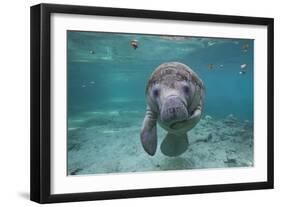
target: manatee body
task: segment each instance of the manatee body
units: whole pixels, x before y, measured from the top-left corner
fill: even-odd
[[[157,128],[156,130],[157,123],[168,132],[160,147],[163,154],[170,156],[177,156],[185,152],[188,147],[188,141],[187,132],[193,128],[199,121],[201,117],[204,103],[205,89],[203,82],[191,68],[184,64],[177,62],[167,62],[169,63],[164,63],[157,67],[152,74],[147,84],[145,93],[147,104],[147,108],[140,135],[142,145],[144,149],[148,154],[153,156],[155,154],[157,147]]]

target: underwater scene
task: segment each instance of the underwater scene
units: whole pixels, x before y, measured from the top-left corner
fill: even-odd
[[[253,106],[253,73],[254,39],[244,39],[220,38],[118,33],[79,31],[67,31],[67,176],[81,175],[176,170],[208,169],[213,168],[248,167],[254,167]]]

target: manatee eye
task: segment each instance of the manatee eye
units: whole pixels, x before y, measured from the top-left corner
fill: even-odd
[[[157,88],[153,90],[153,97],[157,98],[158,97],[160,92],[159,89],[158,90]]]
[[[188,94],[190,90],[189,86],[185,85],[183,87],[183,91],[187,94]]]

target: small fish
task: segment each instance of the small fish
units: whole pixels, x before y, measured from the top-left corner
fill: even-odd
[[[87,85],[82,85],[82,88],[85,88],[86,86]]]
[[[224,65],[222,63],[219,67],[222,69],[223,69]]]
[[[243,51],[243,52],[247,52],[249,48],[249,47],[248,43],[244,43],[242,47]]]
[[[247,64],[243,64],[241,66],[240,64],[240,68],[243,70],[246,70],[247,66]]]
[[[91,81],[90,84],[95,84],[95,81]]]
[[[208,47],[215,45],[217,43],[214,41],[208,41],[207,44]]]
[[[138,40],[131,40],[131,46],[136,50],[138,47]]]
[[[90,50],[90,54],[95,54],[95,51],[94,50]]]
[[[243,49],[248,49],[249,47],[248,43],[244,43],[243,45]]]
[[[241,71],[239,72],[240,76],[241,74],[245,74],[247,70],[247,64],[242,64],[241,66],[240,64]]]
[[[213,69],[214,65],[212,64],[208,64],[208,68],[209,70]]]

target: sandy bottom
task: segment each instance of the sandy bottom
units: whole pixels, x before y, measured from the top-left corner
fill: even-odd
[[[103,173],[136,172],[191,169],[214,168],[243,167],[249,167],[253,166],[253,124],[246,120],[241,122],[232,115],[229,115],[223,119],[215,119],[207,115],[202,118],[195,128],[188,132],[189,142],[189,147],[187,151],[178,157],[168,157],[162,154],[160,150],[160,145],[166,133],[162,128],[158,126],[158,146],[156,154],[153,157],[146,154],[141,145],[139,135],[142,122],[144,115],[144,111],[112,110],[102,110],[98,111],[89,111],[74,117],[70,117],[68,121],[68,175],[77,175]]]

